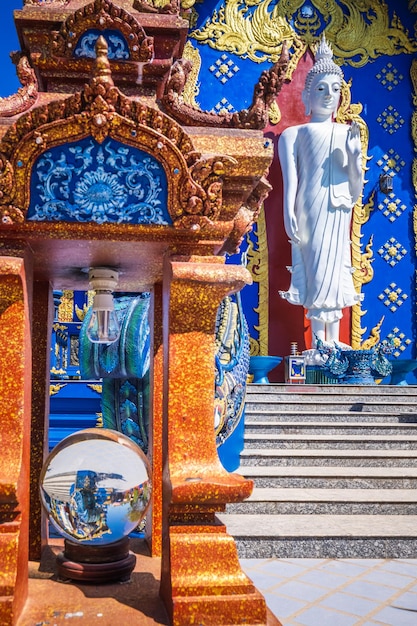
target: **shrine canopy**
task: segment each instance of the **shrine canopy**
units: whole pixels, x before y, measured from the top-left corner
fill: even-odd
[[[188,25],[176,11],[153,15],[134,8],[139,3],[121,2],[116,6],[110,0],[28,3],[14,14],[22,50],[13,57],[22,87],[16,94],[0,101],[0,239],[11,248],[24,242],[33,250],[35,278],[52,281],[53,286],[87,290],[89,266],[110,266],[119,269],[119,290],[144,292],[162,280],[162,265],[165,254],[208,256],[234,252],[256,218],[261,203],[270,189],[265,177],[272,159],[272,144],[263,137],[262,129],[268,104],[265,85],[274,83],[273,98],[283,82],[286,58],[262,76],[250,108],[234,115],[205,113],[183,103],[182,94],[191,65],[182,56]]]

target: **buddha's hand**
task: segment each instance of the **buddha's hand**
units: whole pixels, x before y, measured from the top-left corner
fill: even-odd
[[[360,128],[358,122],[353,122],[349,127],[346,140],[346,149],[348,157],[355,158],[359,157],[361,155],[361,151]]]
[[[298,234],[298,225],[296,217],[294,213],[289,214],[284,221],[284,223],[286,232],[290,239],[290,243],[300,244],[300,238]]]

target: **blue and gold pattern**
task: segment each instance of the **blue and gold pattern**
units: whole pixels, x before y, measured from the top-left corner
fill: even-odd
[[[388,334],[388,338],[391,340],[394,347],[392,353],[395,358],[399,358],[410,346],[412,343],[411,339],[407,337],[405,333],[401,331],[399,327],[394,327]]]
[[[393,237],[392,237],[384,243],[378,250],[378,252],[383,259],[389,266],[394,267],[404,258],[407,253],[407,249]]]
[[[373,278],[361,285],[365,298],[359,317],[361,342],[366,338],[362,333],[375,327],[387,310],[379,296],[387,286],[387,268],[390,273],[388,284],[399,283],[396,272],[414,279],[414,239],[409,227],[409,217],[415,202],[412,175],[417,181],[417,167],[411,172],[410,166],[414,157],[414,147],[410,132],[411,125],[417,146],[417,125],[412,126],[410,67],[417,48],[417,40],[413,37],[416,7],[416,2],[400,3],[390,0],[360,3],[353,0],[250,0],[214,0],[193,6],[198,16],[190,36],[201,57],[200,84],[199,105],[205,110],[218,110],[222,107],[238,110],[248,104],[249,89],[241,90],[243,76],[245,85],[254,84],[259,71],[270,66],[279,54],[283,39],[287,41],[291,55],[288,76],[290,80],[304,53],[325,33],[333,48],[337,62],[342,65],[347,83],[351,82],[352,102],[363,103],[363,119],[369,131],[368,160],[363,198],[364,212],[357,217],[361,223],[354,235],[358,250],[355,265],[363,267],[359,245],[372,239],[376,255],[372,261]],[[258,298],[261,290],[269,287],[260,281],[244,290],[242,297],[250,328],[252,349],[259,350],[260,335],[257,329],[267,324],[273,333],[274,320],[268,320],[268,295],[260,308]],[[230,79],[223,84],[208,70],[219,58],[222,52],[239,68],[238,79]],[[397,324],[410,337],[414,335],[413,298],[409,297],[396,311]],[[379,191],[379,178],[382,172],[394,176],[393,195],[386,197]],[[381,327],[381,337],[386,339],[389,329],[386,322]],[[254,246],[258,245],[255,230],[250,236]],[[411,350],[411,344],[404,344],[406,350]]]
[[[389,133],[392,134],[401,128],[405,121],[400,114],[393,105],[390,104],[385,108],[377,118],[377,122],[381,125],[381,127]]]
[[[404,77],[390,61],[376,74],[376,77],[380,82],[387,90],[391,91],[402,81]]]
[[[407,210],[407,206],[403,203],[401,201],[394,193],[390,193],[378,204],[378,208],[382,213],[390,222],[394,222],[398,218]]]
[[[399,286],[394,283],[390,283],[378,297],[391,312],[395,313],[400,306],[406,301],[408,297]]]

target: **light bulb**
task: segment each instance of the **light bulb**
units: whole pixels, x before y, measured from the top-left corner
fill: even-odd
[[[95,343],[100,343],[107,344],[116,341],[119,335],[119,323],[114,308],[114,303],[112,293],[117,284],[118,278],[118,272],[109,268],[91,268],[89,271],[89,280],[91,288],[95,291],[92,308],[92,314],[86,332],[89,340]]]

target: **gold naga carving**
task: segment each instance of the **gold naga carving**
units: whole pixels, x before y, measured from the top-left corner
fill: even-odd
[[[414,152],[417,153],[417,60],[413,59],[410,69],[410,77],[412,82],[413,88],[412,100],[414,108],[411,120],[411,133],[414,146]],[[412,163],[412,179],[415,195],[417,197],[417,156],[415,156]],[[414,205],[413,214],[413,222],[415,241],[415,250],[417,250],[417,205]]]
[[[258,340],[250,336],[250,353],[252,356],[268,354],[269,303],[268,250],[267,234],[265,214],[263,206],[261,206],[256,223],[256,229],[254,234],[257,242],[256,249],[252,238],[247,235],[247,241],[248,245],[246,254],[247,260],[246,268],[250,271],[253,281],[258,284],[258,304],[253,310],[258,316],[258,325],[254,325],[254,329],[258,331]]]
[[[0,98],[0,117],[7,117],[16,115],[24,112],[31,108],[36,103],[38,96],[38,83],[34,71],[30,65],[27,58],[16,51],[11,54],[12,61],[16,64],[16,69],[17,75],[22,86],[18,89],[17,93],[4,98]]]
[[[173,64],[162,99],[163,105],[170,115],[185,125],[194,125],[227,128],[254,129],[264,129],[268,122],[269,110],[281,88],[286,76],[289,57],[287,47],[283,44],[279,58],[270,69],[264,70],[254,88],[252,102],[250,108],[235,112],[213,113],[196,108],[184,101],[183,93],[189,75],[192,69],[192,63],[187,59],[179,59]]]
[[[365,253],[362,255],[361,237],[361,227],[369,218],[371,207],[363,204],[363,199],[361,195],[353,209],[352,220],[351,247],[352,265],[356,270],[353,276],[354,283],[357,293],[361,291],[362,285],[371,281],[373,277],[372,261],[373,263],[372,240],[368,242]],[[361,139],[363,170],[365,175],[367,168],[369,136],[368,126],[360,115],[363,108],[361,103],[351,103],[351,82],[342,81],[341,100],[336,119],[339,123],[348,123],[355,122],[359,125]],[[360,349],[362,337],[366,330],[361,327],[361,319],[363,315],[360,302],[351,308],[351,342],[354,349]]]
[[[78,9],[66,19],[59,31],[54,34],[53,48],[56,54],[66,57],[72,57],[74,46],[82,34],[90,29],[97,29],[101,30],[114,29],[120,31],[124,36],[129,49],[131,61],[144,62],[149,61],[153,55],[153,38],[147,36],[143,28],[135,18],[126,10],[114,4],[109,0],[92,0],[94,1]]]
[[[195,151],[192,141],[178,123],[156,108],[149,106],[138,100],[127,97],[114,86],[107,54],[108,47],[104,37],[99,37],[97,44],[94,76],[84,90],[64,99],[34,108],[20,117],[7,131],[0,144],[0,215],[3,225],[24,221],[29,201],[30,171],[37,157],[48,149],[84,137],[91,136],[100,144],[109,135],[133,146],[138,145],[162,163],[165,169],[175,174],[168,177],[169,193],[168,208],[174,227],[196,231],[214,222],[219,216],[222,206],[223,177],[236,165],[234,159],[223,155],[204,155]]]
[[[289,66],[289,74],[293,70],[305,50],[319,38],[325,24],[326,38],[331,42],[335,58],[341,63],[348,63],[355,67],[360,67],[384,54],[393,55],[403,53],[414,53],[417,49],[417,41],[409,35],[397,16],[389,17],[387,4],[382,0],[340,0],[336,3],[325,0],[310,0],[308,11],[304,6],[304,0],[282,0],[271,8],[273,0],[226,0],[223,4],[202,27],[192,32],[191,36],[217,50],[227,51],[259,63],[266,61],[276,62],[280,54],[282,43],[285,39],[292,52],[293,63]],[[294,22],[295,29],[290,24],[290,19]]]

